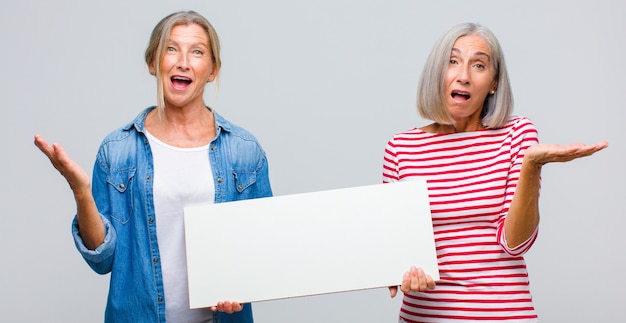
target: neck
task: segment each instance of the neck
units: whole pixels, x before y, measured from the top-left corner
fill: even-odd
[[[199,105],[179,107],[166,104],[164,108],[158,113],[158,117],[164,122],[172,124],[178,124],[182,125],[189,124],[193,124],[197,122],[202,122],[210,118],[212,121],[212,111],[206,108],[203,104]]]
[[[433,133],[446,134],[457,133],[477,131],[478,130],[484,129],[483,125],[479,122],[477,123],[457,123],[454,125],[448,125],[444,124],[434,123],[422,130]]]
[[[153,135],[160,140],[174,146],[181,147],[195,147],[207,144],[216,136],[214,117],[212,111],[204,107],[195,109],[175,109],[166,107],[162,114],[158,114],[156,110],[151,111],[146,118],[145,127]]]

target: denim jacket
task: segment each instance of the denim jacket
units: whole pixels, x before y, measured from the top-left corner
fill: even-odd
[[[150,146],[145,134],[144,122],[147,115],[154,107],[150,107],[141,112],[132,122],[108,135],[103,141],[98,152],[93,171],[92,189],[96,204],[104,222],[106,234],[103,244],[94,250],[86,248],[78,232],[76,217],[71,227],[76,247],[90,267],[99,274],[111,273],[109,291],[104,322],[130,322],[134,323],[149,322],[165,322],[165,301],[155,219],[153,195],[153,158]],[[209,155],[215,186],[215,203],[272,196],[268,173],[268,165],[265,153],[255,137],[246,130],[231,123],[214,112],[216,128],[216,137],[210,144]],[[230,315],[222,313],[215,315],[217,322],[247,323],[253,322],[250,304],[246,304],[243,311]]]

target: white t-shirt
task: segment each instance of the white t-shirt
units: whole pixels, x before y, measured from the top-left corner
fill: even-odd
[[[206,203],[213,203],[215,191],[212,172],[208,154],[209,145],[193,148],[180,148],[168,145],[146,132],[153,155],[154,173],[154,204],[158,245],[160,254],[166,306],[166,319],[168,323],[179,322],[212,322],[213,313],[207,308],[189,310],[189,302],[185,244],[183,214],[184,207],[191,204]]]

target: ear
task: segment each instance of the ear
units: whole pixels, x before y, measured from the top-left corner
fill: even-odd
[[[496,91],[497,89],[497,84],[498,84],[497,80],[494,80],[491,88],[490,91]]]
[[[149,73],[154,76],[156,75],[156,69],[154,65],[154,62],[150,63],[148,67],[149,67]]]
[[[209,76],[207,83],[209,83],[215,80],[217,73],[217,71],[215,65],[213,65],[212,70],[212,71]]]

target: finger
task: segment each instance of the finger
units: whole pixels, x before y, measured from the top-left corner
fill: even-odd
[[[223,305],[220,310],[229,314],[233,313],[232,312],[232,305],[230,301],[226,301],[222,303],[224,304]],[[219,310],[219,307],[218,308]]]
[[[420,291],[425,291],[428,287],[428,277],[425,272],[422,268],[419,269],[420,285]]]
[[[430,275],[426,274],[426,288],[429,289],[435,289],[436,285],[436,283],[432,277]]]
[[[50,158],[53,152],[53,150],[51,146],[39,135],[35,135],[34,139],[34,143],[39,149],[41,151],[48,157]]]
[[[587,149],[590,155],[608,147],[608,142],[604,141],[596,143],[597,144],[587,146]]]
[[[417,276],[417,268],[413,265],[408,272],[403,276],[402,291],[405,293],[412,291],[414,291],[419,287],[415,284],[418,284],[419,279]]]
[[[235,301],[231,302],[232,301],[225,301],[223,302],[219,302],[217,307],[217,311],[226,312],[224,313],[232,314],[232,313],[241,311],[243,308],[243,304],[241,304]]]
[[[230,313],[238,312],[242,310],[243,309],[243,305],[235,301],[231,301],[233,302],[226,302],[230,304],[226,310]]]
[[[66,152],[62,146],[54,142],[51,146],[55,156],[57,160],[64,164],[67,164],[71,162],[71,160]]]
[[[388,288],[390,293],[390,297],[393,298],[397,295],[398,287],[396,286],[389,286]]]
[[[411,284],[411,290],[414,291],[421,291],[425,290],[426,286],[426,280],[425,275],[422,268],[416,268],[416,269],[413,273],[412,271]]]
[[[59,169],[59,167],[66,167],[67,164],[72,163],[69,157],[63,148],[63,147],[58,144],[54,143],[50,145],[40,136],[36,134],[35,139],[35,144],[49,159],[55,168]]]
[[[221,310],[222,307],[223,309],[223,302],[219,302],[214,306],[210,307],[211,311],[216,312]]]
[[[564,158],[568,160],[574,160],[572,159],[587,157],[592,155],[600,150],[604,149],[607,146],[597,145],[588,145],[579,148]]]
[[[410,290],[411,281],[410,272],[406,272],[403,276],[402,283],[400,287],[401,291],[404,293],[408,293]]]

